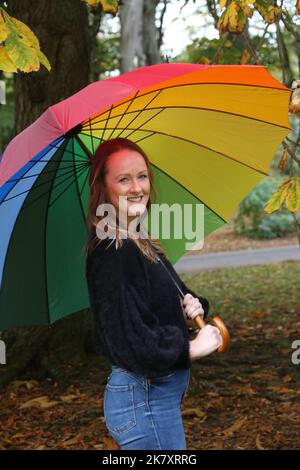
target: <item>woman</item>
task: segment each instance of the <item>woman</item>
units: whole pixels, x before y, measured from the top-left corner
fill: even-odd
[[[150,237],[146,238],[137,235],[143,233],[138,217],[146,214],[155,195],[152,173],[148,158],[139,146],[127,139],[117,138],[102,143],[96,151],[91,163],[89,208],[87,220],[88,233],[86,273],[92,311],[94,315],[96,348],[98,353],[107,357],[111,365],[111,373],[107,382],[103,402],[106,425],[111,435],[123,450],[154,450],[159,449],[172,450],[185,450],[186,444],[181,412],[181,404],[189,383],[191,362],[215,351],[222,342],[218,329],[210,325],[205,326],[193,340],[189,340],[188,326],[194,325],[192,320],[198,315],[206,317],[209,307],[207,300],[198,296],[185,286],[173,268],[159,242]],[[159,257],[186,294],[182,302],[175,286],[158,258]],[[106,219],[103,209],[113,208]]]

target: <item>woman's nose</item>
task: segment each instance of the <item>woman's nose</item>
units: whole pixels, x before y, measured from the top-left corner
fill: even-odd
[[[131,185],[131,191],[138,193],[142,192],[141,191],[141,186],[139,181],[134,179],[133,178]]]

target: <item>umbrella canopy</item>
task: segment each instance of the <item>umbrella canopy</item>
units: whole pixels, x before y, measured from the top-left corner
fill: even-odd
[[[90,306],[85,276],[85,262],[83,249],[87,235],[85,220],[88,205],[90,160],[97,146],[103,141],[120,136],[127,137],[142,147],[149,157],[154,175],[158,204],[204,204],[204,232],[205,236],[227,221],[247,193],[263,179],[268,172],[274,153],[290,130],[288,107],[291,91],[273,78],[263,66],[204,65],[179,63],[171,63],[144,67],[117,77],[93,83],[69,98],[51,107],[35,122],[12,140],[3,155],[0,168],[0,330],[15,326],[52,323],[60,318]],[[170,239],[160,238],[173,263],[184,254],[187,237],[175,238],[171,234]]]

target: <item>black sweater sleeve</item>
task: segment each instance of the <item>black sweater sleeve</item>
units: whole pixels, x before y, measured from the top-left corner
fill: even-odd
[[[98,250],[94,250],[93,258],[90,264],[89,274],[91,294],[94,299],[94,314],[96,326],[96,334],[100,335],[102,342],[110,353],[110,358],[115,364],[138,373],[151,374],[153,370],[163,371],[172,367],[178,360],[189,361],[189,340],[177,325],[160,325],[157,316],[149,308],[149,300],[150,292],[144,255],[130,241],[125,240],[122,246],[116,250],[113,245],[106,251],[102,249],[100,257]]]

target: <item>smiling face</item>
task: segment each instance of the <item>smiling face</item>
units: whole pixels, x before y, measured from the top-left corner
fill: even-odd
[[[107,162],[106,170],[107,170],[105,179],[107,191],[108,202],[114,205],[118,215],[119,210],[127,215],[127,220],[130,221],[145,211],[150,195],[150,184],[147,166],[145,161],[142,155],[136,151],[127,149],[122,149],[110,155]],[[118,198],[125,195],[124,203]]]

